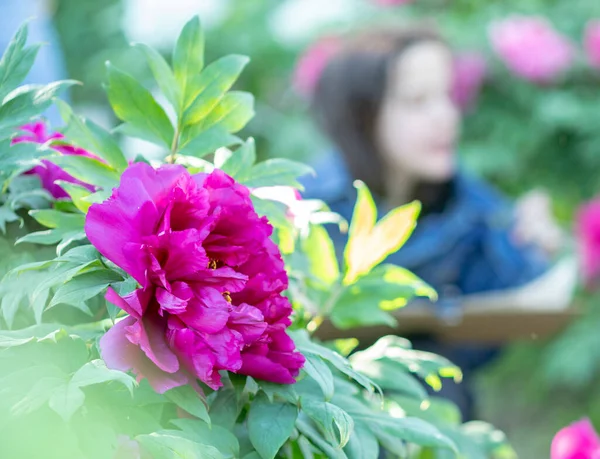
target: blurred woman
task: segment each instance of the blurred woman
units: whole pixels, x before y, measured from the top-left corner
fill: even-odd
[[[350,39],[330,58],[317,83],[313,99],[314,112],[318,123],[337,147],[337,152],[319,159],[315,165],[317,178],[305,181],[307,197],[324,199],[333,210],[350,220],[356,196],[352,183],[355,178],[365,182],[373,194],[381,217],[391,209],[416,199],[423,204],[415,233],[399,251],[389,256],[386,261],[409,269],[435,288],[441,297],[435,309],[444,317],[460,314],[459,296],[522,286],[541,275],[547,268],[545,248],[552,248],[556,243],[552,225],[544,225],[539,232],[527,231],[533,223],[528,215],[534,213],[539,221],[551,222],[548,205],[543,200],[528,204],[519,221],[515,221],[515,212],[502,196],[485,184],[462,173],[457,166],[456,152],[461,122],[460,113],[452,97],[453,83],[453,57],[448,45],[434,30],[423,27],[363,32]],[[448,357],[463,369],[467,385],[469,373],[496,354],[496,349],[467,346],[456,347],[442,346],[431,336],[410,336],[416,348],[435,351]],[[446,394],[458,404],[467,420],[472,417],[472,401],[468,386],[454,386],[446,384]],[[340,253],[346,238],[332,227],[331,234]]]

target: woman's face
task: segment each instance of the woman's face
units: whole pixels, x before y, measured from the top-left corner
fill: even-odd
[[[453,74],[452,55],[444,45],[431,41],[414,45],[408,48],[391,66],[384,98],[376,124],[376,143],[383,157],[385,167],[392,171],[401,171],[405,178],[429,182],[441,182],[451,177],[454,172],[454,151],[460,125],[459,113],[451,98]]]

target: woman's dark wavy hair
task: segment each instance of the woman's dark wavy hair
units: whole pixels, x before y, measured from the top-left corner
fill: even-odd
[[[391,64],[411,46],[424,42],[435,42],[448,45],[434,28],[424,25],[412,27],[364,31],[347,40],[340,50],[328,63],[319,80],[313,97],[312,108],[317,122],[341,152],[352,176],[365,182],[372,192],[380,196],[385,196],[383,176],[383,162],[375,141],[375,125],[383,100]]]

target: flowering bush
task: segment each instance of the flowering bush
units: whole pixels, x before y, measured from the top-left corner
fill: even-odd
[[[491,25],[490,32],[491,44],[495,51],[511,71],[524,78],[536,82],[543,83],[552,81],[571,64],[573,57],[573,52],[567,39],[556,32],[544,18],[534,17],[517,17],[507,18]]]
[[[68,105],[55,99],[56,92],[70,82],[40,87],[18,87],[36,52],[25,46],[26,28],[20,28],[0,64],[2,189],[0,220],[7,234],[2,240],[12,251],[13,231],[22,222],[28,230],[15,241],[32,254],[15,260],[0,284],[0,362],[2,385],[0,444],[6,457],[133,458],[139,457],[274,458],[377,458],[381,454],[417,458],[438,454],[514,457],[502,434],[482,422],[475,430],[463,425],[450,404],[430,397],[421,381],[438,390],[444,378],[460,379],[461,371],[445,358],[411,349],[410,343],[398,337],[383,337],[373,346],[347,358],[357,344],[354,339],[321,343],[314,334],[326,319],[340,328],[396,323],[390,311],[415,296],[436,297],[431,288],[401,267],[378,264],[411,234],[419,208],[416,202],[392,211],[378,224],[371,194],[361,183],[343,267],[339,265],[323,223],[340,221],[321,203],[270,195],[269,191],[300,187],[296,179],[311,168],[289,160],[273,159],[257,163],[254,141],[234,136],[253,115],[252,95],[230,89],[248,59],[230,55],[204,66],[202,29],[196,17],[185,26],[174,49],[172,66],[152,48],[136,45],[153,71],[155,82],[176,115],[174,120],[137,79],[109,64],[107,93],[123,134],[153,142],[164,150],[164,159],[151,164],[143,158],[128,159],[111,133],[73,113]],[[65,154],[58,146],[18,141],[19,127],[36,121],[52,102],[58,103],[66,123],[61,143],[90,154]],[[48,162],[63,171],[43,185],[60,186],[67,196],[53,197],[22,174]],[[22,198],[31,194],[45,199],[38,201]]]

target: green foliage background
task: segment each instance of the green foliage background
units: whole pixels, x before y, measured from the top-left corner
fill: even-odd
[[[588,19],[600,17],[600,3],[588,0],[518,0],[481,2],[476,0],[416,0],[413,5],[385,9],[370,8],[366,1],[348,1],[349,8],[361,8],[360,18],[323,28],[323,32],[334,32],[381,21],[397,22],[432,16],[458,49],[479,50],[487,55],[490,72],[476,106],[466,117],[461,152],[465,165],[491,180],[507,193],[516,196],[534,187],[543,187],[553,196],[556,213],[568,229],[578,204],[597,193],[600,183],[600,74],[587,66],[581,50],[582,33]],[[505,358],[483,374],[480,388],[485,416],[510,433],[523,457],[546,457],[551,436],[561,426],[586,412],[600,426],[600,416],[593,387],[597,386],[596,320],[580,323],[547,344],[536,343],[511,346]],[[259,156],[282,156],[306,159],[318,154],[327,145],[310,121],[306,102],[291,91],[290,82],[296,57],[313,37],[295,45],[283,45],[274,39],[268,23],[269,16],[282,2],[272,0],[258,1],[236,0],[222,23],[206,33],[211,45],[207,61],[230,52],[254,56],[237,84],[255,94],[257,117],[243,131],[256,137]],[[511,75],[490,50],[486,36],[489,23],[512,14],[541,15],[548,18],[559,31],[567,35],[579,49],[574,68],[554,84],[538,87]],[[97,2],[89,0],[57,0],[56,22],[64,44],[72,77],[89,82],[102,78],[97,70],[106,50],[111,50],[111,58],[122,52],[126,41],[119,27],[119,1]],[[101,101],[98,85],[88,84],[83,88],[75,87],[76,102]],[[79,41],[86,32],[93,38],[94,52],[80,52]],[[79,20],[84,9],[94,9],[96,20],[91,23]],[[582,300],[592,308],[598,302],[592,297]]]

